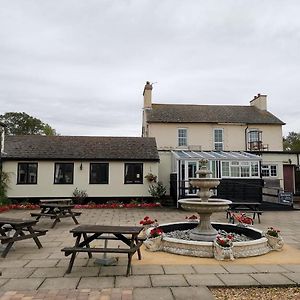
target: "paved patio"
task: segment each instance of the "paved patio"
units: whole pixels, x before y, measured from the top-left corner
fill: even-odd
[[[8,257],[0,259],[0,269],[2,273],[0,280],[0,299],[139,299],[173,299],[214,299],[208,287],[241,286],[296,286],[300,284],[300,211],[286,211],[284,212],[264,212],[261,224],[254,224],[258,229],[265,230],[269,225],[281,229],[283,237],[287,246],[280,259],[272,262],[268,259],[268,255],[252,259],[238,259],[232,263],[220,262],[213,259],[190,258],[168,254],[172,259],[168,261],[160,258],[159,253],[147,253],[142,249],[143,260],[139,262],[134,256],[131,277],[125,277],[127,257],[120,255],[116,266],[99,266],[95,264],[95,258],[89,259],[86,254],[79,254],[75,261],[71,274],[65,274],[69,260],[60,250],[64,247],[74,245],[74,239],[68,231],[76,226],[71,219],[63,219],[54,229],[50,229],[53,220],[41,219],[38,227],[49,229],[48,234],[39,238],[44,248],[38,249],[32,240],[27,240],[16,243],[15,249],[9,252]],[[149,209],[98,209],[82,210],[82,214],[78,219],[81,224],[128,225],[138,225],[140,220],[146,215],[158,219],[159,223],[166,223],[172,221],[182,221],[189,213],[180,210],[167,208]],[[30,218],[30,210],[13,210],[0,215],[4,217]],[[213,220],[222,222],[226,222],[225,213],[214,214]],[[155,263],[145,264],[149,255],[157,258]],[[98,259],[102,254],[94,255]]]

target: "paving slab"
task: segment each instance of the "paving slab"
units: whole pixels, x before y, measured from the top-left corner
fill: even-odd
[[[36,290],[41,285],[44,280],[44,278],[24,278],[20,279],[11,279],[6,283],[2,286],[1,285],[1,290],[4,291],[15,291]]]
[[[33,260],[40,259],[45,259],[49,258],[50,253],[48,252],[46,253],[40,252],[36,253],[32,253],[24,254],[22,257],[22,259],[31,259],[29,260],[35,259]]]
[[[52,289],[76,289],[77,286],[80,278],[46,278],[42,284],[39,288],[39,290]]]
[[[165,274],[194,274],[195,272],[191,265],[163,265],[163,268],[165,272]]]
[[[255,265],[251,265],[260,273],[280,273],[287,272],[287,270],[281,266],[279,265],[261,264],[257,264]]]
[[[298,284],[300,284],[300,272],[298,273],[284,273],[283,275],[287,277]]]
[[[37,269],[33,268],[7,268],[0,270],[2,271],[2,275],[1,278],[26,278],[31,277],[29,276],[33,274],[32,273]]]
[[[88,262],[88,259],[84,258],[77,258],[77,256],[74,262],[73,266],[87,266]],[[69,265],[70,260],[69,256],[68,258],[62,259],[60,259],[58,263],[55,265],[58,267],[65,267],[67,271],[68,264]]]
[[[249,265],[233,265],[225,264],[227,265],[223,265],[223,266],[228,272],[233,274],[234,273],[238,273],[240,274],[245,273],[249,274],[250,273],[256,273],[257,271],[253,266]]]
[[[200,274],[219,273],[228,273],[228,271],[220,265],[193,265],[191,266],[195,269],[196,273]]]
[[[100,269],[99,267],[73,267],[71,273],[63,275],[65,276],[63,277],[94,277],[98,276]]]
[[[294,272],[300,272],[300,265],[298,264],[280,264],[280,266],[281,266],[289,271]]]
[[[251,274],[252,277],[256,280],[262,285],[289,285],[294,283],[294,282],[285,276],[281,274],[277,273],[265,273],[263,274]]]
[[[42,259],[38,260],[31,260],[28,264],[27,263],[25,267],[27,268],[28,267],[32,268],[33,267],[53,267],[57,265],[58,261],[59,260],[54,260],[46,259],[48,260]]]
[[[128,266],[101,266],[100,269],[99,276],[115,276],[126,275],[127,267]]]
[[[9,279],[7,278],[8,279],[1,278],[0,281],[0,287],[6,283],[7,283]],[[0,288],[0,290],[1,290],[1,289]]]
[[[183,275],[150,275],[151,280],[153,288],[154,287],[163,287],[182,286],[188,286],[188,284]]]
[[[186,274],[184,276],[187,281],[189,285],[194,286],[224,286],[224,283],[214,274]]]
[[[164,270],[162,266],[158,265],[132,265],[132,274],[135,275],[143,275],[164,274]]]
[[[171,290],[174,296],[175,300],[193,300],[197,299],[206,300],[214,300],[215,298],[207,287],[171,287]]]
[[[259,285],[258,280],[257,282],[254,278],[247,274],[217,274],[218,277],[224,282],[226,286],[255,286]]]
[[[115,278],[113,277],[100,277],[102,278],[96,277],[82,277],[79,282],[78,287],[78,289],[94,289],[113,288],[114,286]]]
[[[135,288],[133,291],[133,299],[136,300],[151,300],[155,299],[160,300],[174,300],[174,298],[170,289],[168,288],[162,288],[156,287],[158,288]]]
[[[120,287],[132,288],[137,287],[150,287],[151,285],[150,277],[148,276],[143,275],[135,276],[133,275],[128,277],[122,276],[117,276],[116,279],[115,283],[115,287],[119,288]]]
[[[15,259],[7,259],[9,260],[4,259],[0,259],[0,268],[14,268],[23,267],[29,263],[30,261],[31,260]]]
[[[36,268],[34,272],[32,273],[30,277],[35,278],[37,277],[48,278],[63,277],[66,271],[66,269],[64,268],[53,267],[51,268]]]

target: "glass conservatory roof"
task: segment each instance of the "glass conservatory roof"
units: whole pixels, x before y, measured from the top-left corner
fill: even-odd
[[[261,157],[248,152],[239,151],[235,152],[215,151],[196,151],[174,150],[172,152],[175,158],[182,160],[195,160],[193,159],[199,160],[203,159],[210,160],[230,160],[230,161],[234,160],[255,161],[259,161],[263,159]]]

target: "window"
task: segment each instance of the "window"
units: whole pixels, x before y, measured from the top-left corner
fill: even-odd
[[[259,129],[250,129],[248,134],[249,140],[249,142],[256,142],[260,141],[260,131],[257,130]]]
[[[109,172],[109,164],[107,163],[91,163],[90,166],[90,184],[108,184]]]
[[[222,177],[242,177],[246,178],[253,177],[257,177],[259,176],[258,171],[258,162],[251,162],[251,163],[247,161],[223,161],[221,165],[222,167]]]
[[[277,165],[262,165],[261,168],[262,176],[265,177],[277,177]]]
[[[187,146],[187,129],[185,128],[179,128],[178,131],[178,146]]]
[[[223,129],[214,129],[214,150],[218,151],[222,151],[223,149]]]
[[[37,184],[37,170],[38,164],[36,163],[18,163],[18,168],[17,183],[20,184]]]
[[[125,163],[125,174],[124,183],[127,184],[143,184],[143,164],[141,163]]]
[[[73,180],[74,164],[72,163],[55,163],[55,167],[54,182],[56,184],[73,184]]]

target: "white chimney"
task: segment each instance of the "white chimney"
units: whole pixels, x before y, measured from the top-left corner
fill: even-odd
[[[147,81],[145,86],[144,89],[143,93],[144,99],[144,109],[151,109],[152,107],[152,83],[151,85],[149,81]]]
[[[2,152],[3,154],[4,150],[4,143],[5,129],[6,125],[0,122],[0,157]]]
[[[261,110],[267,110],[267,95],[263,95],[259,94],[256,96],[254,96],[254,99],[250,101],[250,105],[253,106],[254,106]]]

